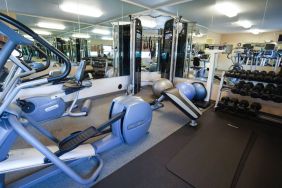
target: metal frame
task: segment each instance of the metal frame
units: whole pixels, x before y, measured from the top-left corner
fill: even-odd
[[[210,64],[208,76],[206,87],[207,91],[207,95],[205,99],[204,100],[204,101],[209,102],[211,97],[212,87],[213,85],[214,75],[216,64],[217,61],[218,63],[218,59],[219,53],[225,52],[225,50],[209,50],[206,52],[210,54]]]
[[[130,29],[130,79],[131,83],[129,85],[129,92],[130,94],[134,94],[135,88],[135,78],[136,60],[136,45],[135,47],[136,41],[136,31],[135,33],[136,27],[136,19],[132,18],[131,20]]]

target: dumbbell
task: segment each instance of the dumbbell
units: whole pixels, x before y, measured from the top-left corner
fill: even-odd
[[[244,71],[246,70],[242,70],[240,77],[241,79],[248,80],[249,78],[250,73],[251,75],[251,71],[250,70]]]
[[[244,76],[246,76],[246,71],[245,70],[241,70],[239,71],[238,78],[240,78],[240,79],[245,79],[245,78],[243,78]],[[243,76],[243,77],[242,76]]]
[[[260,111],[262,107],[260,103],[254,102],[250,105],[250,107],[249,111],[254,115],[257,115],[259,111]]]
[[[278,103],[282,103],[282,85],[278,85],[275,89],[273,89],[271,96],[271,100]]]
[[[249,75],[251,74],[251,70],[247,70],[245,73],[245,75],[242,75],[242,79],[250,80],[249,79]]]
[[[273,97],[271,95],[273,91],[275,88],[276,87],[272,84],[267,84],[261,93],[261,99],[265,100],[269,100]]]
[[[241,73],[242,72],[238,70],[234,70],[233,77],[236,78],[240,78]]]
[[[273,78],[273,82],[275,82],[277,84],[282,84],[282,74],[278,74]]]
[[[255,80],[257,74],[258,76],[259,72],[258,70],[255,70],[253,71],[248,75],[248,79],[251,80]]]
[[[228,97],[222,97],[221,100],[225,106],[226,105],[227,105],[230,100],[230,98]]]
[[[264,88],[264,85],[261,83],[257,83],[252,89],[250,92],[250,96],[254,98],[259,98],[261,93]]]
[[[227,77],[233,77],[233,70],[230,70],[226,72],[225,75]]]
[[[218,106],[222,109],[226,108],[230,99],[229,97],[222,97],[220,103],[219,101]]]
[[[249,83],[245,83],[241,89],[240,88],[239,94],[243,96],[245,96],[249,95],[250,90],[254,87],[254,84],[251,82],[247,82]]]
[[[273,89],[273,94],[277,95],[282,96],[282,85],[276,85],[278,86],[274,88],[276,89]]]
[[[282,96],[276,95],[271,95],[271,100],[277,103],[282,103]]]
[[[246,112],[248,110],[249,102],[246,100],[241,100],[238,104],[238,110],[244,112]]]
[[[239,81],[239,82],[235,84],[233,88],[232,87],[231,92],[235,94],[239,94],[240,92],[240,91],[244,85],[245,83],[245,81]]]
[[[265,76],[263,81],[266,82],[273,82],[273,80],[276,75],[274,71],[269,71],[271,72],[268,72]]]
[[[267,73],[266,71],[260,71],[262,72],[258,72],[260,73],[255,76],[255,80],[260,81],[264,81],[265,77],[266,77]]]
[[[237,106],[238,102],[239,102],[237,98],[233,98],[229,100],[227,106],[229,110],[233,111],[237,110]]]

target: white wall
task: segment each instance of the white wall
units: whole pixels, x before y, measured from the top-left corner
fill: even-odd
[[[193,37],[193,43],[198,43],[205,44],[203,43],[212,44],[220,44],[221,40],[221,34],[216,33],[212,32],[208,32],[207,34],[202,36],[203,37]]]

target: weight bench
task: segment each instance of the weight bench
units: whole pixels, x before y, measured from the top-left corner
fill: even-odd
[[[163,106],[161,102],[166,99],[173,103],[175,106],[187,116],[191,119],[189,125],[194,127],[197,126],[197,122],[196,121],[202,114],[202,113],[198,107],[182,93],[176,88],[170,88],[172,89],[168,89],[162,92],[162,94],[160,98],[156,100],[152,103],[151,104],[152,109],[155,110]]]

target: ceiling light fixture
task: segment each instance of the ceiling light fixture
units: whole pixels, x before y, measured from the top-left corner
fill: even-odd
[[[142,26],[144,27],[151,28],[155,28],[157,25],[157,23],[155,19],[147,16],[148,17],[142,17],[140,18]]]
[[[90,35],[86,33],[75,33],[71,35],[73,36],[71,37],[77,38],[81,38],[86,39],[90,38]]]
[[[128,22],[124,21],[119,21],[117,22],[113,22],[110,24],[115,25],[129,25],[130,24],[129,20]]]
[[[215,8],[219,13],[224,15],[228,17],[233,17],[237,16],[240,11],[239,7],[235,4],[231,2],[220,2],[222,3],[217,3],[215,6]]]
[[[113,38],[111,37],[105,36],[100,38],[103,40],[113,40]]]
[[[37,25],[38,27],[51,29],[64,30],[65,28],[66,27],[62,24],[55,23],[45,22],[39,22]]]
[[[92,7],[88,5],[84,4],[69,2],[65,2],[59,6],[61,10],[63,10],[65,12],[71,13],[79,15],[94,17],[99,17],[103,14],[101,10],[97,8]]]
[[[92,30],[93,33],[103,35],[110,35],[111,33],[109,30],[96,28]]]
[[[32,29],[34,32],[40,35],[51,35],[52,33],[48,31],[39,29]]]
[[[236,22],[235,23],[235,24],[247,29],[252,27],[253,24],[251,24],[253,23],[247,20],[240,20]]]
[[[61,38],[65,41],[69,41],[71,39],[69,38]]]
[[[199,38],[204,36],[204,34],[200,33],[193,33],[192,37],[193,36],[194,37],[198,37]]]
[[[255,35],[257,35],[263,32],[262,30],[258,29],[250,29],[249,32]]]

